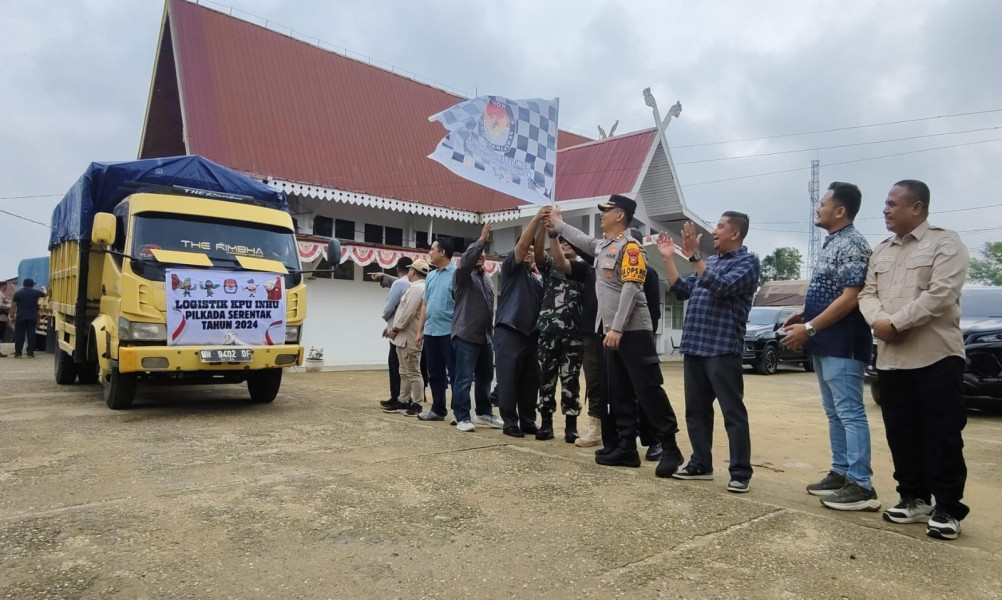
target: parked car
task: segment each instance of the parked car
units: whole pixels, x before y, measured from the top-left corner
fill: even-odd
[[[743,363],[752,365],[759,374],[768,375],[774,374],[781,363],[789,363],[801,365],[809,372],[813,371],[812,358],[801,350],[791,350],[780,343],[784,334],[779,330],[790,315],[803,311],[799,306],[753,306],[748,317],[743,358]]]
[[[1002,406],[1002,287],[968,286],[962,291],[960,326],[964,337],[966,358],[966,366],[963,378],[963,390],[970,406]],[[871,395],[876,403],[880,403],[879,389],[876,385],[876,343],[871,363],[867,369],[865,378],[870,384]]]

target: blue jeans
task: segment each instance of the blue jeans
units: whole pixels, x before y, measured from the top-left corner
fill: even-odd
[[[450,383],[454,383],[455,371],[453,344],[450,335],[438,336],[431,336],[425,335],[423,339],[423,354],[426,360],[428,375],[428,381],[432,391],[432,411],[439,415],[444,416],[448,413],[445,400],[445,392]]]
[[[865,363],[854,359],[822,356],[814,356],[813,361],[819,384],[823,407],[828,418],[831,450],[833,456],[831,470],[844,476],[866,489],[872,489],[871,449],[869,428],[863,400],[863,392]]]
[[[452,411],[457,422],[470,420],[471,402],[470,398],[471,386],[474,390],[477,415],[491,415],[492,409],[489,397],[493,378],[493,351],[490,344],[477,344],[455,337],[453,341],[455,368],[452,402]]]

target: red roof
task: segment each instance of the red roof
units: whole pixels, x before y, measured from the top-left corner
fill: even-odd
[[[565,200],[595,197],[630,192],[637,181],[656,134],[656,129],[653,128],[572,147],[558,152],[556,168],[557,174],[555,196],[558,200]]]
[[[235,169],[256,175],[473,212],[488,212],[515,208],[524,202],[460,178],[427,157],[446,133],[441,125],[427,119],[464,98],[184,0],[167,0],[167,23],[163,31],[140,158],[188,153],[199,154]],[[556,198],[563,200],[631,190],[654,131],[642,132],[593,143],[586,137],[560,131],[557,148],[575,148],[558,154]],[[648,146],[640,150],[644,138]]]

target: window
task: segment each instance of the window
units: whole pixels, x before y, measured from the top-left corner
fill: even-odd
[[[334,224],[334,237],[341,239],[355,241],[355,222],[339,219],[335,219]]]
[[[384,232],[384,241],[386,245],[400,246],[404,246],[403,237],[403,230],[399,228],[389,227],[385,227]]]
[[[416,248],[426,250],[430,249],[430,243],[428,239],[428,233],[423,231],[416,231]]]
[[[328,217],[318,216],[314,218],[313,227],[313,233],[318,236],[333,237],[334,225],[334,220]]]
[[[680,331],[683,327],[684,317],[684,302],[678,299],[672,291],[668,290],[665,297],[665,309],[666,313],[670,313],[671,325],[671,329]]]
[[[327,260],[322,258],[316,267],[317,271],[313,274],[316,278],[320,278],[342,280],[354,280],[354,271],[355,263],[350,260],[340,264],[332,271],[328,270],[331,268],[330,264]]]
[[[384,240],[383,235],[383,227],[378,225],[368,224],[364,224],[364,242],[375,244],[382,244]]]

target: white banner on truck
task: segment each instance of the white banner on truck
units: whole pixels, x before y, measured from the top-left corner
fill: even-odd
[[[283,344],[285,340],[286,301],[284,291],[284,276],[274,273],[184,269],[168,269],[166,282],[168,345],[268,345]]]

